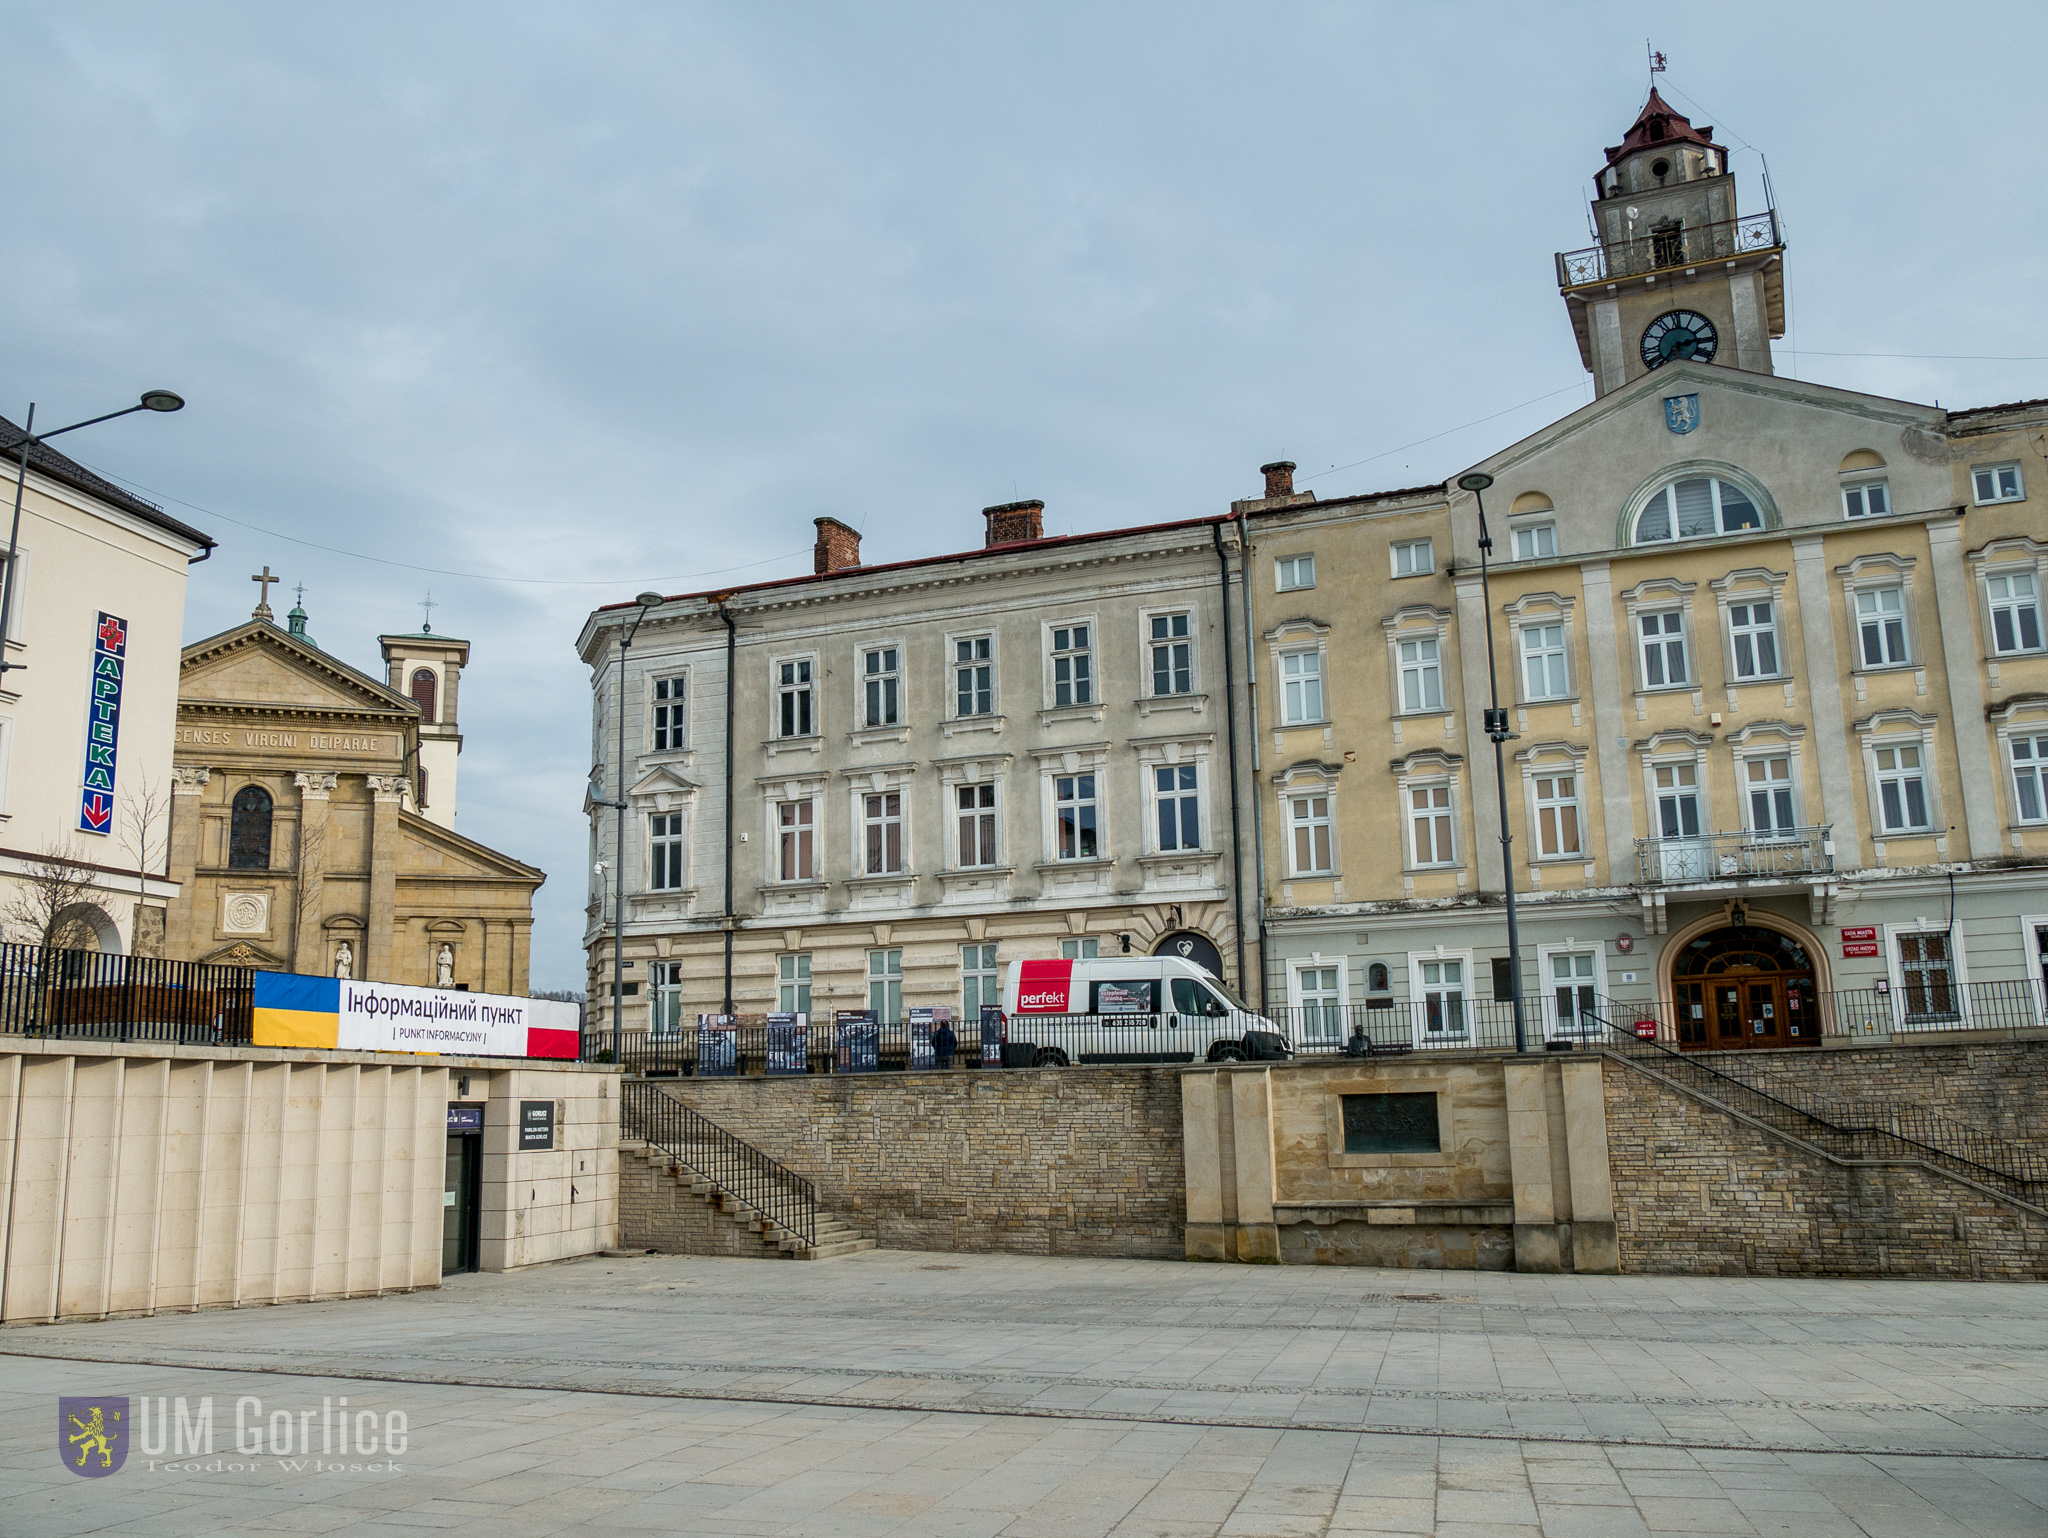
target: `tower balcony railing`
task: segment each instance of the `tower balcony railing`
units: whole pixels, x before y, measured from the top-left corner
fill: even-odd
[[[1665,230],[1643,229],[1632,238],[1556,255],[1558,283],[1565,290],[1773,250],[1783,245],[1773,209],[1734,220]]]
[[[1831,825],[1787,829],[1779,833],[1721,832],[1674,838],[1649,838],[1636,840],[1640,885],[1659,885],[1761,878],[1800,878],[1832,874],[1834,857]]]

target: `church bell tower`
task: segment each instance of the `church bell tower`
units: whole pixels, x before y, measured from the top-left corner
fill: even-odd
[[[1621,145],[1607,148],[1591,206],[1598,245],[1556,255],[1558,283],[1573,324],[1583,365],[1595,376],[1598,395],[1606,394],[1677,359],[1713,363],[1764,374],[1773,373],[1770,341],[1785,334],[1784,245],[1774,208],[1741,216],[1725,147],[1714,143],[1712,127],[1696,128],[1653,89]]]

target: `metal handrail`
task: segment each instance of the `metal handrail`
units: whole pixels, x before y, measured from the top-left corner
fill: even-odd
[[[679,1165],[713,1184],[720,1192],[796,1237],[807,1248],[816,1246],[817,1204],[814,1184],[650,1083],[628,1080],[621,1083],[621,1131],[662,1150]]]
[[[2036,1150],[1947,1120],[1919,1107],[1885,1102],[1881,1111],[1885,1126],[1870,1114],[1844,1110],[1825,1101],[1801,1102],[1650,1038],[1641,1037],[1612,1018],[1612,1001],[1602,1000],[1588,1013],[1608,1029],[1610,1051],[1657,1062],[1661,1071],[1719,1091],[1733,1090],[1743,1107],[1785,1132],[1796,1132],[1781,1123],[1786,1113],[1800,1121],[1796,1134],[1840,1156],[1868,1158],[1876,1151],[1923,1160],[2019,1197],[2038,1200],[2048,1184],[2048,1157]]]
[[[1556,255],[1557,277],[1561,290],[1781,248],[1784,244],[1773,209],[1731,220],[1662,231],[1647,230],[1630,238]]]
[[[1833,873],[1832,825],[1813,825],[1772,833],[1747,830],[1704,833],[1689,837],[1636,839],[1639,884],[1658,885],[1751,877],[1824,875]]]

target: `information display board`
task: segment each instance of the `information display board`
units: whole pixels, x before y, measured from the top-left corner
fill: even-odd
[[[879,1068],[879,1029],[875,1010],[838,1011],[835,1017],[836,1071],[843,1073],[877,1072]]]
[[[908,1047],[907,1068],[911,1071],[930,1069],[935,1065],[935,1054],[931,1038],[935,1028],[934,1009],[927,1007],[912,1007],[907,1013]]]
[[[980,1064],[984,1067],[1002,1067],[1002,1040],[1004,1020],[1002,1009],[995,1005],[982,1005],[980,1016]]]
[[[769,1013],[766,1018],[766,1073],[770,1075],[802,1074],[808,1072],[807,1051],[808,1016],[803,1013]]]
[[[738,1016],[700,1013],[698,1019],[697,1055],[695,1073],[699,1076],[735,1076],[737,1072],[737,1050]]]

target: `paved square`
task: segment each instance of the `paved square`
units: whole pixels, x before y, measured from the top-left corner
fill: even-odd
[[[1190,1538],[1357,1534],[1587,1538],[1658,1533],[2041,1537],[2048,1532],[2048,1289],[1951,1283],[1580,1277],[1042,1259],[881,1251],[821,1265],[665,1257],[581,1261],[512,1275],[457,1277],[438,1293],[0,1331],[0,1534],[15,1535],[272,1533],[701,1534],[937,1538]],[[127,1462],[102,1478],[79,1479],[60,1461],[58,1396],[128,1396]]]

